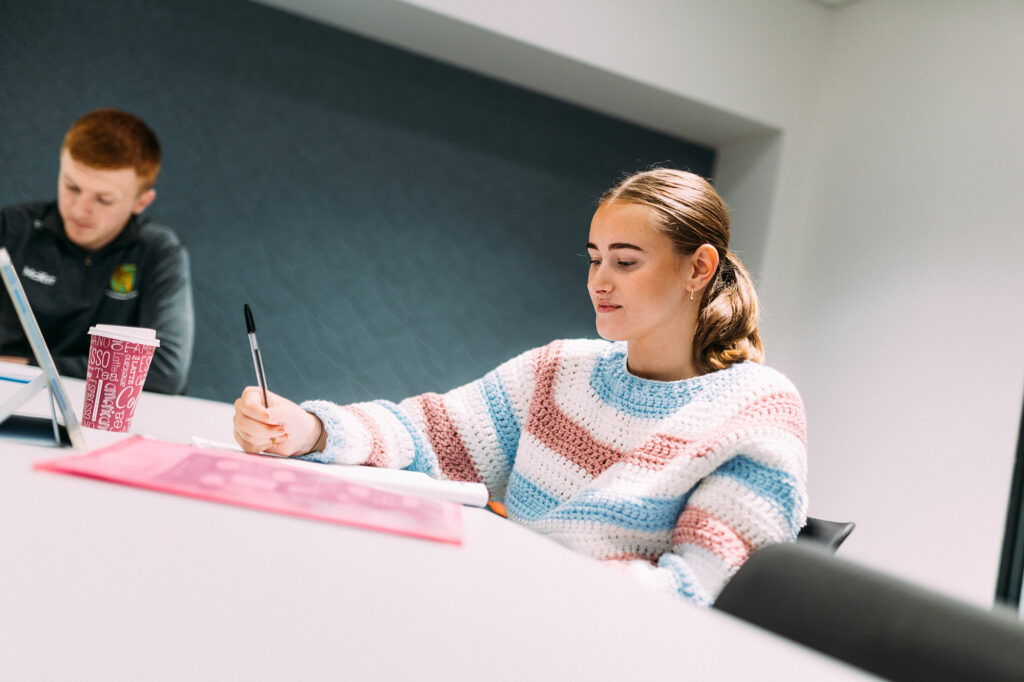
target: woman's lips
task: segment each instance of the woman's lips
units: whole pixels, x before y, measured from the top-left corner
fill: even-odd
[[[615,311],[621,308],[621,306],[611,304],[603,303],[597,303],[597,313],[610,313]]]

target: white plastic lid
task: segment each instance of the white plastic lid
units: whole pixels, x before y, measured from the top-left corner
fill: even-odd
[[[158,347],[160,342],[156,337],[156,333],[154,329],[141,327],[110,325],[101,324],[90,327],[87,334],[94,335],[98,335],[127,342],[139,343]]]

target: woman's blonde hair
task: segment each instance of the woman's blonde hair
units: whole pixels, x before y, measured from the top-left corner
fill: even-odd
[[[764,352],[758,329],[759,313],[758,298],[751,278],[738,257],[728,250],[730,234],[730,220],[728,208],[713,187],[697,174],[673,169],[657,168],[633,174],[605,193],[600,200],[600,204],[616,201],[639,204],[650,208],[657,228],[670,237],[681,254],[688,255],[704,244],[710,244],[718,251],[719,266],[700,298],[694,345],[694,357],[697,367],[705,373],[721,369],[746,360],[763,362]]]

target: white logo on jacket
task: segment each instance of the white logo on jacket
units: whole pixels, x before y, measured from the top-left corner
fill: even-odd
[[[57,280],[56,276],[53,275],[26,265],[23,269],[22,274],[26,277],[43,285],[51,286],[55,284]]]

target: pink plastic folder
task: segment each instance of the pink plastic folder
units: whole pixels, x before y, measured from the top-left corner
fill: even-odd
[[[34,464],[36,469],[83,476],[196,498],[453,544],[462,543],[461,504],[420,498],[377,489],[324,474],[297,469],[269,458],[169,443],[134,436],[98,450]]]

